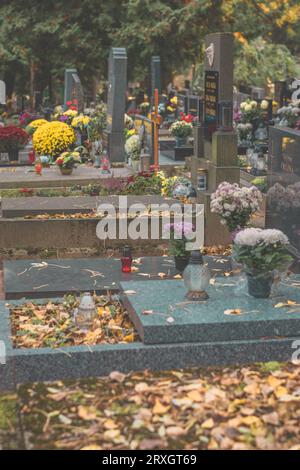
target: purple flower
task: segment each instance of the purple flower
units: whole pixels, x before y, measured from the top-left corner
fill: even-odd
[[[169,223],[164,225],[164,231],[176,233],[178,235],[183,236],[187,236],[191,234],[194,230],[195,228],[193,224],[189,222],[178,222],[176,223]]]

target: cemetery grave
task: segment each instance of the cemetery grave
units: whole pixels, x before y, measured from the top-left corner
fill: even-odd
[[[89,100],[79,68],[65,68],[60,104],[43,107],[38,90],[31,99],[31,108],[7,117],[0,129],[0,249],[5,255],[0,267],[3,277],[0,306],[0,390],[16,390],[21,384],[96,378],[115,374],[168,371],[198,367],[245,365],[273,361],[290,361],[300,341],[300,177],[299,148],[300,138],[299,103],[289,98],[286,85],[274,84],[274,95],[281,107],[277,106],[264,88],[253,85],[247,89],[234,90],[234,33],[216,32],[205,35],[202,91],[197,92],[194,82],[186,79],[183,89],[165,84],[163,59],[158,55],[151,56],[147,94],[139,84],[137,92],[131,82],[132,51],[123,47],[111,47],[108,59],[108,81],[96,103]],[[80,257],[60,258],[60,250],[79,250]],[[0,104],[5,104],[5,86],[0,80]],[[98,253],[91,258],[82,255],[87,248]],[[26,259],[18,259],[17,250],[24,250]],[[178,219],[184,208],[190,217]],[[48,259],[41,258],[44,250],[51,252]],[[5,351],[5,368],[2,364],[2,345]]]

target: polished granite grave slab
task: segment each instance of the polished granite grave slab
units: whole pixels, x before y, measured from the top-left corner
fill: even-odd
[[[207,342],[253,340],[267,338],[300,336],[300,275],[291,276],[278,285],[269,299],[257,299],[248,295],[246,285],[246,278],[242,275],[229,277],[218,277],[208,289],[209,299],[204,302],[187,302],[184,298],[186,291],[182,280],[167,280],[163,283],[159,281],[143,282],[121,282],[121,286],[124,291],[123,301],[135,326],[142,340],[146,344],[186,343],[191,342]]]
[[[129,274],[122,273],[120,259],[114,258],[95,258],[36,260],[37,259],[28,260],[4,261],[4,290],[6,299],[16,299],[24,297],[31,297],[36,298],[61,296],[68,292],[96,291],[101,294],[107,290],[120,290],[120,282],[127,281],[139,281],[147,279],[162,279],[175,276],[178,272],[175,268],[173,259],[169,257],[144,257],[136,260],[137,262],[134,266],[136,271]],[[213,273],[216,275],[231,271],[231,261],[229,257],[213,256],[207,256],[205,259]]]
[[[299,343],[300,337],[243,341],[222,341],[214,342],[210,341],[191,343],[181,343],[146,345],[140,342],[131,343],[107,344],[92,346],[79,346],[58,348],[14,349],[11,341],[10,316],[10,310],[5,302],[0,302],[0,341],[4,342],[6,347],[6,364],[0,364],[0,389],[6,390],[15,388],[18,384],[33,382],[73,379],[88,377],[98,377],[107,375],[116,370],[125,373],[147,369],[155,371],[204,366],[250,364],[256,362],[279,361],[289,361]],[[11,301],[11,305],[18,305],[23,301]],[[37,302],[47,303],[47,299],[42,299]]]

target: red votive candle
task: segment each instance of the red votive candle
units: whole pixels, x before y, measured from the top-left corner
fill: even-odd
[[[123,250],[123,252],[121,260],[122,268],[122,272],[126,273],[130,273],[131,272],[132,264],[132,256],[130,248],[127,246],[125,246]]]

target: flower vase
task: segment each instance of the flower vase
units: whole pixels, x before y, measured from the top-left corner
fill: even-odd
[[[131,160],[131,163],[132,169],[134,173],[138,173],[140,168],[140,160]]]
[[[71,175],[73,171],[73,168],[64,168],[60,167],[60,171],[62,175]]]
[[[182,274],[189,262],[190,256],[174,256],[175,266],[177,270]]]
[[[267,273],[246,273],[247,277],[248,285],[248,292],[252,297],[259,298],[266,298],[270,297],[272,287],[274,279],[274,275],[272,271]]]
[[[176,147],[183,147],[187,145],[187,137],[177,137],[177,135],[175,139],[176,141]]]

